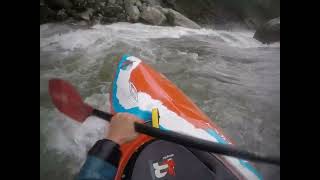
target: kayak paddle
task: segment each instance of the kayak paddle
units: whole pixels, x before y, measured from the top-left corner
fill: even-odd
[[[151,136],[160,139],[168,141],[188,147],[196,148],[197,149],[223,155],[235,157],[242,159],[254,161],[267,163],[271,164],[280,165],[280,157],[274,157],[264,156],[254,153],[243,150],[230,145],[217,143],[209,141],[183,134],[171,131],[163,131],[157,128],[152,127],[144,125],[145,124],[135,123],[134,125],[137,132]],[[50,79],[49,82],[49,94],[51,97],[53,103],[59,111],[70,117],[75,120],[81,123],[85,121],[89,116],[95,116],[107,121],[110,121],[112,117],[112,114],[104,112],[94,108],[87,104],[83,101],[80,95],[77,91],[72,85],[65,81],[60,79]]]
[[[49,94],[51,97],[53,103],[59,111],[70,117],[75,120],[81,123],[85,121],[89,116],[93,115],[101,118],[105,120],[110,121],[112,115],[108,113],[103,112],[93,108],[89,105],[83,102],[83,101],[80,95],[76,89],[69,83],[63,80],[59,79],[52,79],[50,80],[49,81]]]

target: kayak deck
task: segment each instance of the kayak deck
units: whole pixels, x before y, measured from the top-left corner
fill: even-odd
[[[159,129],[173,131],[189,135],[214,142],[226,144],[233,144],[231,140],[223,132],[219,127],[215,124],[177,87],[164,76],[145,63],[141,60],[133,56],[124,55],[118,63],[114,78],[112,85],[111,98],[112,112],[127,112],[135,115],[146,122],[150,122],[152,118],[152,109],[157,108],[160,114],[159,125]],[[262,179],[258,172],[247,162],[239,159],[223,156],[218,156],[222,163],[240,179]],[[121,179],[121,175],[130,158],[139,147],[153,139],[145,135],[141,135],[132,142],[121,146],[122,156],[120,161],[116,179]]]

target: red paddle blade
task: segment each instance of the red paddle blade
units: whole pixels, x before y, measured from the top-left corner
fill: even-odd
[[[91,115],[93,108],[88,105],[84,103],[80,95],[74,87],[69,83],[63,80],[59,79],[52,79],[50,80],[49,81],[49,94],[51,97],[53,103],[59,111],[70,117],[75,120],[81,122],[81,123],[85,121],[87,117]]]

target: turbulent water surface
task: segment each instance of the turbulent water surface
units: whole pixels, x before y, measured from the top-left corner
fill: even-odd
[[[162,27],[137,24],[118,23],[110,25],[98,25],[88,28],[59,24],[46,24],[40,26],[40,180],[73,179],[85,159],[87,151],[97,139],[104,137],[105,125],[104,121],[96,118],[90,118],[82,125],[78,124],[57,112],[51,103],[48,94],[47,86],[50,78],[63,78],[73,83],[88,103],[101,110],[109,111],[109,90],[116,61],[124,54],[137,56],[164,74],[180,88],[210,117],[241,147],[260,152],[279,155],[280,151],[280,44],[263,45],[252,38],[254,32],[244,31],[219,31],[207,29],[194,30],[180,27]],[[255,164],[265,179],[280,179],[280,168],[263,164]]]

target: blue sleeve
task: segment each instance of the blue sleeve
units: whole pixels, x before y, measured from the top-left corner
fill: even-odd
[[[110,140],[106,139],[103,139],[96,142],[93,147],[89,150],[87,158],[76,179],[79,180],[113,180],[116,174],[118,165],[121,155],[120,146],[114,142]]]
[[[96,157],[92,156],[88,156],[86,161],[81,169],[81,170],[77,178],[77,180],[113,180],[116,174],[117,168],[109,163]]]

